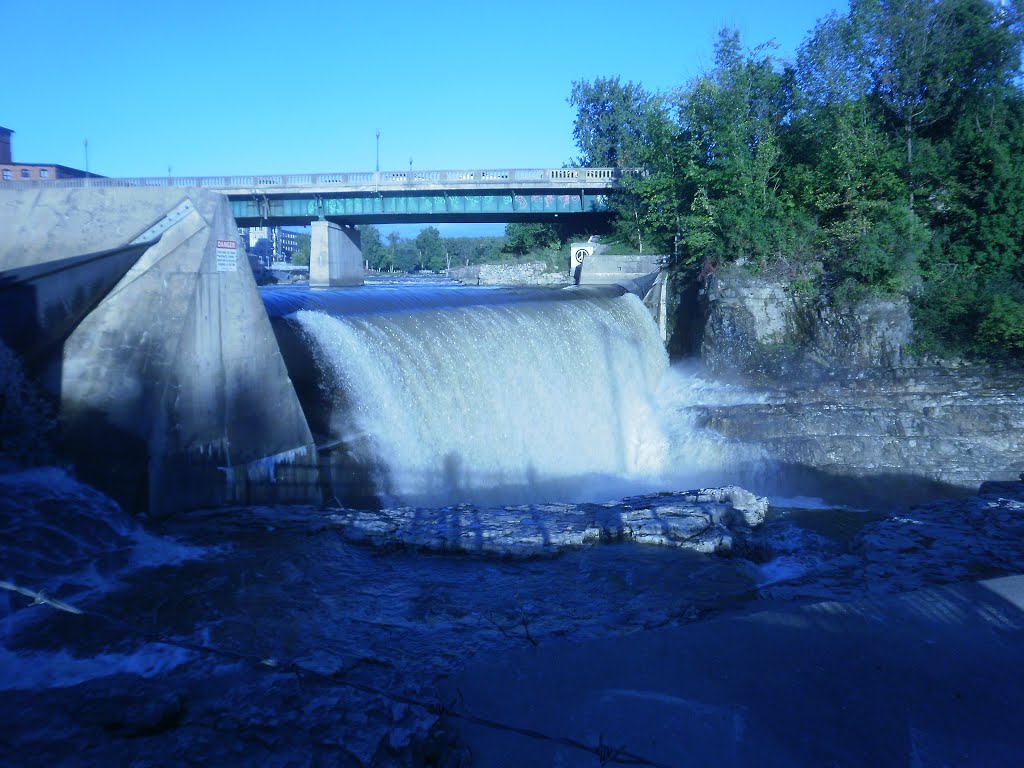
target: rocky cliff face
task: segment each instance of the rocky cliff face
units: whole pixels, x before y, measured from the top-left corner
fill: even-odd
[[[761,447],[770,460],[750,482],[762,492],[797,491],[847,500],[950,495],[975,490],[985,480],[1013,480],[1024,468],[1024,371],[966,365],[924,365],[907,351],[913,329],[907,301],[871,298],[838,310],[818,296],[793,291],[789,286],[741,273],[715,275],[695,297],[696,312],[690,322],[690,350],[699,351],[707,372],[717,378],[738,381],[767,393],[766,403],[726,406],[709,404],[699,409],[698,422],[729,438]],[[687,333],[686,321],[677,326],[677,334]]]
[[[844,309],[836,309],[819,295],[795,290],[790,286],[737,272],[715,277],[707,283],[701,298],[704,319],[701,353],[708,370],[717,376],[742,378],[749,381],[770,382],[797,376],[820,378],[867,372],[880,373],[903,367],[911,362],[906,350],[911,338],[912,324],[906,300],[868,298]]]

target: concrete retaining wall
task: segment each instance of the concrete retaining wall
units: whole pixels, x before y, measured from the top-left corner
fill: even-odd
[[[609,284],[644,276],[657,271],[661,268],[661,262],[664,257],[656,255],[610,255],[595,253],[586,257],[581,267],[579,284]]]
[[[569,284],[568,276],[561,273],[549,272],[544,261],[531,261],[475,265],[466,267],[451,268],[448,273],[451,278],[468,285],[540,286],[564,286]]]
[[[0,271],[123,246],[159,222],[171,211],[188,211],[172,223],[63,342],[62,348],[44,364],[42,380],[58,396],[66,450],[81,477],[117,498],[127,509],[159,515],[207,505],[268,501],[316,501],[319,497],[313,440],[288,376],[243,249],[228,248],[238,233],[225,197],[200,189],[34,189],[25,191],[0,189]]]

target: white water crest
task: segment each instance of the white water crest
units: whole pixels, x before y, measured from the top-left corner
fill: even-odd
[[[313,344],[317,361],[331,382],[344,389],[349,407],[336,424],[343,442],[373,455],[360,457],[378,468],[378,491],[386,502],[425,505],[471,502],[519,503],[528,501],[602,499],[619,480],[662,476],[669,451],[656,411],[655,392],[669,361],[649,312],[634,295],[579,300],[551,301],[415,312],[396,312],[340,318],[305,309],[294,314]]]
[[[725,438],[713,430],[700,426],[698,415],[702,410],[710,408],[761,404],[769,401],[768,395],[738,385],[723,383],[704,376],[697,361],[676,362],[663,377],[658,388],[659,418],[669,444],[666,485],[675,489],[738,483],[746,487],[752,475],[771,470],[769,461],[760,446]]]

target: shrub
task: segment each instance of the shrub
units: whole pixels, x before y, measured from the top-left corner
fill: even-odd
[[[978,326],[978,335],[980,340],[997,351],[1001,348],[1007,354],[1024,354],[1024,303],[1005,292],[994,295],[986,313]]]

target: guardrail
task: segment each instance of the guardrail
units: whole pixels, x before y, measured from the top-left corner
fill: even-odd
[[[0,181],[0,188],[37,188],[41,186],[60,188],[101,187],[201,187],[219,190],[289,187],[363,187],[371,185],[381,188],[407,188],[418,184],[501,185],[533,183],[563,185],[567,182],[590,184],[607,184],[625,176],[642,176],[647,172],[638,168],[621,169],[613,168],[561,168],[557,169],[516,169],[393,171],[271,175],[116,178],[96,177],[69,179]]]

